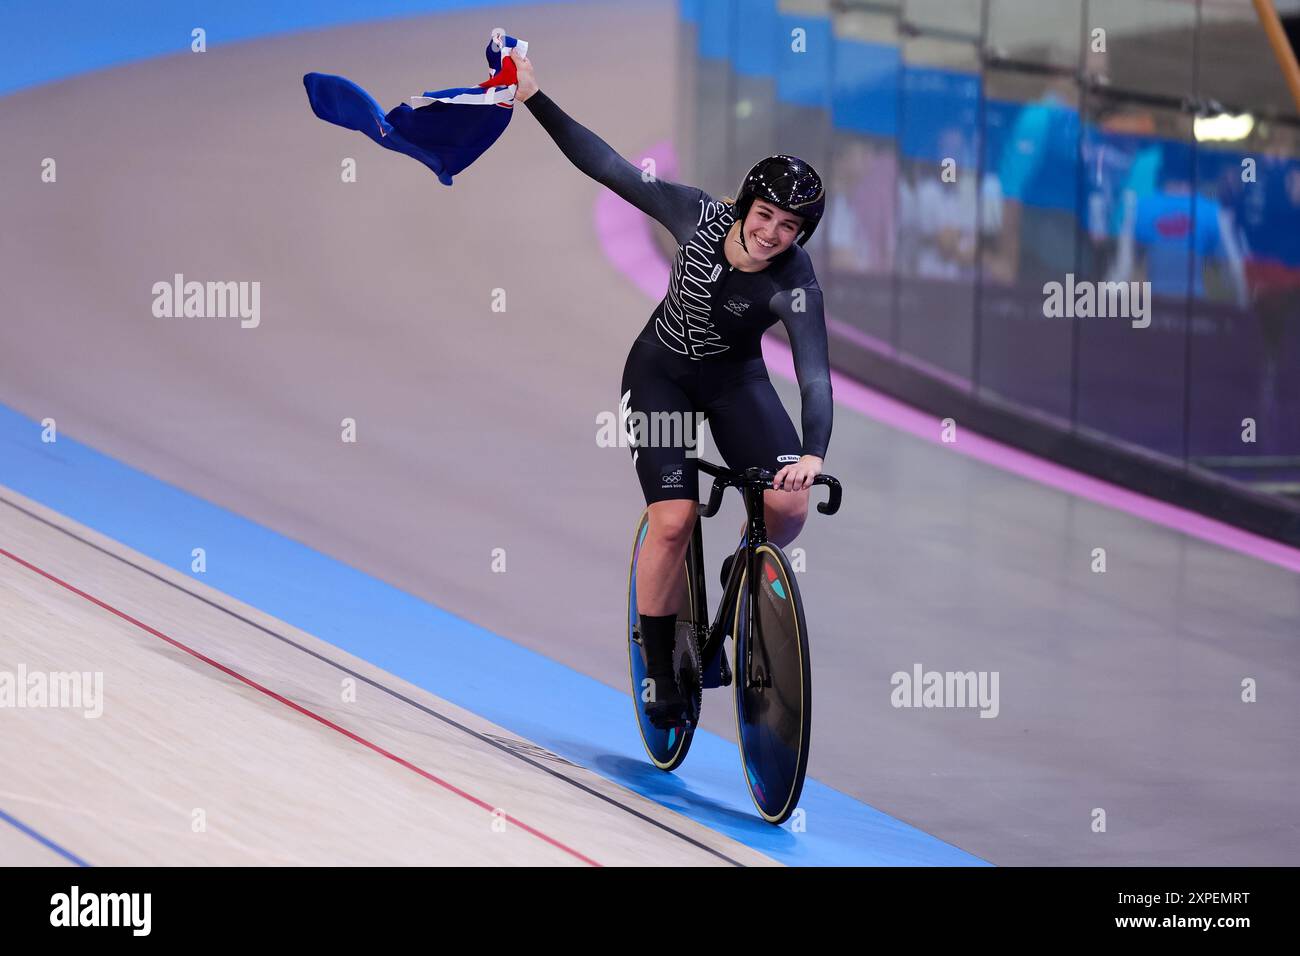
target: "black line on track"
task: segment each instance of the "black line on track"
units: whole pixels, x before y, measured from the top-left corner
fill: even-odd
[[[279,633],[118,554],[0,495],[0,501],[25,515],[73,539],[203,603],[372,687],[536,769],[565,782],[587,794],[623,810],[629,814],[691,845],[734,866],[743,867],[747,865],[621,802],[518,752],[512,748],[449,717],[401,693]]]

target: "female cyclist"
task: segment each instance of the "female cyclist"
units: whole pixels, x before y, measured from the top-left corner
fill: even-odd
[[[721,455],[732,470],[761,465],[776,472],[772,488],[763,495],[768,537],[783,547],[795,538],[806,520],[811,482],[821,472],[831,430],[832,393],[821,291],[803,244],[815,230],[825,207],[823,183],[810,165],[783,154],[760,161],[748,172],[734,200],[715,200],[699,189],[644,176],[596,135],[570,118],[537,85],[531,61],[516,51],[517,94],[568,159],[581,171],[664,225],[679,243],[667,293],[632,346],[622,376],[620,412],[626,422],[672,412],[680,423],[703,413]],[[654,682],[655,701],[647,705],[647,716],[661,727],[681,723],[686,705],[670,664],[685,557],[697,515],[698,469],[692,450],[679,443],[663,447],[631,432],[634,465],[650,512],[649,527],[638,561],[636,594],[647,673]],[[763,332],[780,319],[788,330],[802,402],[802,443],[769,380],[759,345]]]

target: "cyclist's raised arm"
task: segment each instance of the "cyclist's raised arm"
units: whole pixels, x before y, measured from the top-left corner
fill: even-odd
[[[828,342],[823,310],[823,296],[815,278],[811,277],[801,287],[776,293],[769,306],[780,318],[788,331],[801,398],[802,453],[824,459],[828,448],[833,416],[833,398],[829,367]]]
[[[685,240],[698,226],[701,214],[700,202],[705,196],[702,190],[657,178],[643,180],[642,170],[622,157],[598,136],[571,118],[542,91],[536,90],[526,100],[526,105],[565,155],[577,168],[665,226],[679,242]]]

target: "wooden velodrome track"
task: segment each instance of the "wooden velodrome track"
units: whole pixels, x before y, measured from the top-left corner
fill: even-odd
[[[300,77],[316,69],[357,78],[385,104],[462,75],[431,63],[430,49],[461,50],[473,78],[485,29],[499,24],[531,41],[543,89],[629,157],[672,134],[675,24],[672,7],[618,1],[445,15],[277,37],[138,63],[0,98],[0,164],[0,201],[8,219],[0,264],[7,305],[0,331],[0,402],[34,423],[53,416],[63,433],[624,693],[623,578],[640,497],[625,450],[595,444],[595,415],[616,409],[621,363],[651,304],[607,262],[591,224],[596,187],[573,170],[523,109],[499,144],[448,190],[420,166],[312,117]],[[810,776],[991,863],[1252,864],[1300,861],[1292,795],[1300,790],[1297,574],[951,454],[841,406],[827,468],[845,481],[845,510],[831,521],[814,514],[799,544],[807,549],[816,703]],[[555,757],[544,723],[518,734],[320,639],[39,504],[4,478],[32,449],[0,443],[0,495],[42,519],[0,503],[0,549],[0,582],[0,668],[103,671],[108,707],[97,721],[61,710],[0,710],[0,810],[87,863],[762,863],[744,819],[720,833],[691,818],[689,794],[632,792],[636,773],[567,737],[579,768]],[[1001,716],[892,709],[888,678],[915,663],[1002,671]],[[148,289],[177,272],[196,279],[262,281],[262,325],[153,319]],[[14,826],[0,824],[0,863],[70,862],[69,857]],[[706,698],[705,728],[729,742],[732,719],[725,697]],[[46,155],[59,157],[59,185],[44,189],[29,175]],[[1101,542],[1117,557],[1112,574],[1090,575],[1087,556]],[[739,518],[733,502],[709,545],[718,554]],[[1250,710],[1237,701],[1242,677],[1269,689]],[[1088,813],[1103,805],[1114,821],[1105,839],[1089,831]],[[360,423],[355,447],[338,442],[341,417]],[[341,158],[358,159],[359,182],[339,184]],[[510,572],[491,574],[489,554],[507,552]],[[600,80],[631,77],[616,98]],[[797,390],[777,382],[788,408],[797,409]],[[731,749],[727,786],[742,788]],[[494,807],[510,815],[502,832],[492,829]],[[496,289],[506,290],[507,311],[491,310]],[[341,696],[354,672],[356,702]]]
[[[23,499],[0,507],[0,619],[5,620],[5,658],[21,660],[29,671],[103,673],[104,703],[99,717],[67,707],[6,711],[0,761],[8,770],[0,797],[13,817],[104,865],[574,864],[711,865],[771,863],[765,857],[365,663]],[[0,861],[10,865],[59,862],[60,853],[10,827],[0,828]]]

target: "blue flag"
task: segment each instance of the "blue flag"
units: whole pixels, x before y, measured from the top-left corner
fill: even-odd
[[[322,120],[362,133],[381,146],[412,157],[432,170],[445,185],[452,185],[452,177],[468,167],[501,136],[512,115],[517,82],[516,68],[508,53],[516,47],[526,56],[528,44],[498,30],[493,31],[485,52],[491,76],[479,86],[452,88],[428,92],[387,112],[360,86],[341,76],[312,72],[302,78],[313,112]]]

